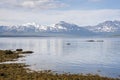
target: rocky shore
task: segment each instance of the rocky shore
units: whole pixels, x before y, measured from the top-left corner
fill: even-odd
[[[24,54],[33,53],[33,51],[24,51],[21,49],[16,49],[15,51],[11,50],[0,50],[0,80],[120,80],[119,78],[113,78],[103,77],[96,74],[97,75],[88,74],[84,75],[86,74],[75,74],[65,73],[61,74],[55,73],[50,70],[40,71],[32,71],[26,67],[29,66],[24,63],[9,63],[5,64],[1,62],[12,61],[17,60],[18,58],[23,57],[23,56],[19,54]]]

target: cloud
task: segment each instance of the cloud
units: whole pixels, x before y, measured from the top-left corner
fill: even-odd
[[[80,25],[95,25],[101,22],[108,20],[120,20],[120,16],[119,12],[120,14],[120,9],[115,9],[117,10],[111,9],[102,9],[100,10],[72,10],[61,12],[58,13],[56,17],[57,19],[67,21],[71,23],[74,23]],[[54,13],[53,16],[55,15]]]
[[[43,9],[47,9],[60,8],[66,6],[66,4],[59,2],[61,1],[51,0],[25,0],[27,1],[23,1],[20,5],[23,7],[28,8],[36,8]]]
[[[29,22],[35,22],[43,25],[44,24],[49,24],[56,23],[62,20],[62,21],[66,21],[72,23],[74,23],[80,25],[95,25],[101,22],[108,20],[120,20],[120,9],[115,9],[117,10],[112,9],[108,9],[96,10],[73,10],[59,11],[53,10],[48,12],[48,11],[41,12],[37,11],[39,12],[25,11],[27,12],[23,11],[24,12],[19,11],[3,10],[1,8],[0,13],[1,18],[0,20],[0,24],[8,25],[12,25],[21,24]]]
[[[31,9],[52,9],[65,7],[68,5],[63,3],[59,0],[1,0],[0,7],[11,8],[18,8]]]

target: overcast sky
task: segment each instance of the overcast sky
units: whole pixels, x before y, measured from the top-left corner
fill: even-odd
[[[77,24],[80,25],[94,25],[100,22],[102,22],[106,20],[120,20],[120,0],[0,0],[0,25],[17,25],[26,23],[30,22],[34,22],[43,25],[53,24],[58,22],[60,21],[64,21]]]

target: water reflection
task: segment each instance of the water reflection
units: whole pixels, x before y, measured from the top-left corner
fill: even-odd
[[[19,62],[24,62],[29,65],[31,65],[31,68],[37,70],[44,70],[49,69],[54,70],[59,72],[64,71],[74,73],[99,73],[96,71],[100,70],[102,71],[98,74],[110,76],[114,77],[120,74],[120,67],[119,69],[120,63],[120,57],[119,59],[120,53],[120,39],[107,39],[103,38],[101,39],[105,41],[103,42],[86,42],[87,38],[83,39],[77,38],[79,39],[63,38],[1,38],[0,41],[0,49],[11,49],[22,48],[25,50],[31,50],[35,52],[23,58],[19,59]],[[70,45],[67,45],[67,43],[70,43]],[[100,39],[96,39],[94,40],[98,40]],[[23,61],[24,60],[26,61]]]

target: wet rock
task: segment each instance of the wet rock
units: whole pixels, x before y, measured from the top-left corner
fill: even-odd
[[[72,45],[69,43],[65,44],[68,45]]]
[[[16,49],[16,51],[23,51],[23,49]]]
[[[87,40],[87,42],[95,42],[95,40]]]
[[[33,51],[24,51],[21,53],[33,53]]]

